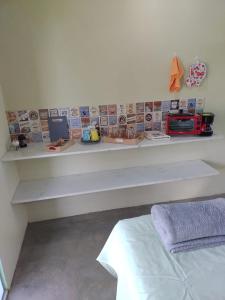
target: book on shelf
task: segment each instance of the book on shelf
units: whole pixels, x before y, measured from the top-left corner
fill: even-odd
[[[149,132],[145,132],[145,138],[149,139],[150,140],[169,140],[170,138],[170,136],[162,132],[158,131],[147,131]]]

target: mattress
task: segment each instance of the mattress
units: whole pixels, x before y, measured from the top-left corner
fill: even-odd
[[[114,276],[118,278],[117,287],[117,300],[225,300],[225,246],[203,249],[191,252],[172,254],[167,251],[162,244],[154,228],[150,215],[146,215],[140,217],[119,221],[114,228],[100,254],[97,261]]]

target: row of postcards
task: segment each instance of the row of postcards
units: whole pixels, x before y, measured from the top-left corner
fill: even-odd
[[[180,110],[191,113],[199,113],[203,112],[205,102],[203,98],[192,98],[190,99],[183,99],[159,101],[152,101],[122,104],[116,104],[93,106],[78,106],[62,108],[28,110],[8,111],[6,112],[11,139],[15,139],[20,134],[25,134],[27,138],[30,142],[49,142],[49,136],[48,117],[65,116],[67,117],[69,127],[72,138],[80,138],[82,135],[82,130],[91,125],[99,125],[102,135],[108,135],[111,128],[124,127],[131,128],[136,132],[141,132],[153,130],[161,131],[165,131],[165,120],[168,112],[177,112]]]

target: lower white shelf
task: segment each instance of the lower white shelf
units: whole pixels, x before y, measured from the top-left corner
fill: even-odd
[[[74,175],[43,179],[38,180],[22,181],[19,183],[12,201],[13,204],[25,203],[74,196],[99,192],[144,186],[157,184],[184,180],[210,176],[219,175],[218,171],[203,161],[199,160],[193,160],[191,161],[185,161],[167,164],[127,168],[103,171]]]

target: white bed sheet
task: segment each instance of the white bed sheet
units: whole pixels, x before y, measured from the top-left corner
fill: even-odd
[[[97,260],[114,276],[118,278],[117,289],[117,300],[225,300],[225,246],[218,247],[183,253],[173,254],[168,253],[163,246],[153,226],[150,215],[119,221],[113,230],[108,239]]]

